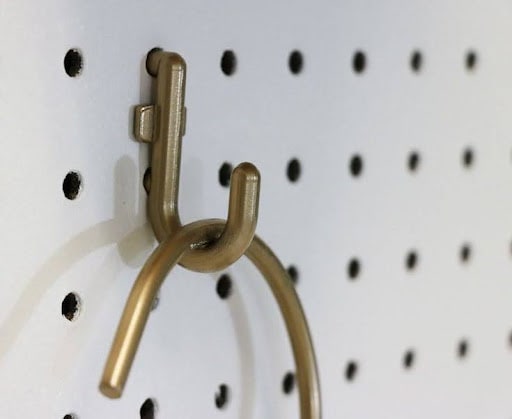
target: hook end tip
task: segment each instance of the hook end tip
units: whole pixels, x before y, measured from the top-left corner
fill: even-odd
[[[233,171],[232,176],[241,177],[249,181],[254,181],[259,182],[260,178],[260,173],[258,169],[251,163],[247,162],[243,162],[236,167]]]
[[[107,397],[113,399],[117,399],[121,397],[122,393],[122,389],[118,386],[113,385],[110,383],[103,381],[100,384],[99,388],[101,393]]]

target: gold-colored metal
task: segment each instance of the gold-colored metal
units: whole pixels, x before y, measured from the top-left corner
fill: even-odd
[[[135,111],[134,124],[135,122],[134,130],[135,136],[138,140],[142,142],[151,143],[153,139],[154,115],[154,105],[139,105],[135,107],[134,113]]]
[[[225,227],[223,221],[205,220],[193,223],[184,227],[173,236],[161,242],[145,264],[133,286],[125,306],[106,364],[100,385],[101,392],[108,397],[117,398],[121,396],[125,384],[155,297],[166,276],[185,253],[221,234]],[[285,270],[277,258],[261,239],[255,236],[246,252],[247,256],[261,272],[271,289],[284,319],[293,350],[296,366],[296,373],[299,390],[301,419],[321,419],[321,414],[319,382],[314,352],[306,319],[296,292]]]
[[[186,73],[186,64],[182,57],[177,54],[160,50],[152,50],[147,57],[147,71],[156,78],[156,103],[152,105],[140,105],[135,108],[135,119],[134,134],[139,141],[152,143],[151,168],[151,179],[149,187],[149,201],[148,208],[149,216],[156,238],[161,241],[177,233],[182,227],[179,215],[178,204],[180,166],[182,137],[185,131],[186,109],[184,105]],[[225,229],[211,242],[200,249],[185,254],[180,261],[181,266],[197,272],[210,272],[225,269],[241,257],[250,244],[255,233],[258,213],[259,183],[259,174],[256,168],[249,163],[243,163],[233,170],[230,194],[230,204]]]
[[[219,271],[231,265],[245,253],[264,276],[273,293],[285,322],[293,350],[300,398],[301,419],[321,419],[319,382],[314,352],[307,323],[298,297],[286,271],[271,250],[254,234],[258,215],[260,177],[258,170],[251,163],[241,163],[232,173],[227,221],[219,220],[204,220],[182,226],[179,215],[178,206],[179,181],[182,137],[185,131],[186,111],[184,104],[186,69],[185,61],[177,54],[154,49],[147,56],[147,70],[156,80],[156,100],[154,105],[140,105],[135,108],[135,121],[134,132],[137,140],[152,144],[151,171],[145,175],[144,186],[149,192],[149,217],[155,234],[160,243],[141,270],[128,298],[106,363],[100,386],[101,392],[108,397],[117,398],[121,396],[155,297],[166,276],[177,263],[191,270],[199,272]]]

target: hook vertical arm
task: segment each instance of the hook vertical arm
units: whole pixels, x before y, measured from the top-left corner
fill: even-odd
[[[147,55],[146,68],[150,75],[156,78],[156,96],[154,105],[140,105],[135,108],[135,136],[139,141],[151,143],[151,182],[148,207],[149,217],[156,237],[160,242],[181,228],[181,223],[178,210],[179,178],[180,174],[182,137],[185,131],[186,115],[185,105],[186,63],[180,55],[155,49]]]

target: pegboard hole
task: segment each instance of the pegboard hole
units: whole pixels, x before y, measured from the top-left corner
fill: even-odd
[[[413,72],[418,74],[421,70],[423,62],[423,57],[421,52],[417,50],[415,50],[411,55],[410,61],[410,65]]]
[[[457,354],[460,359],[466,358],[467,354],[468,356],[469,348],[469,342],[465,339],[463,339],[458,343],[457,348]]]
[[[472,249],[470,244],[468,243],[464,243],[461,247],[459,253],[460,262],[464,264],[469,262],[471,258],[472,254]]]
[[[76,320],[79,314],[81,306],[81,301],[79,297],[76,293],[71,292],[66,295],[61,304],[61,313],[67,320],[72,321]]]
[[[62,184],[62,188],[64,195],[67,199],[72,200],[76,199],[79,195],[81,191],[82,187],[82,177],[77,171],[71,171],[66,174]]]
[[[228,274],[224,274],[218,279],[216,287],[216,291],[218,295],[221,299],[226,299],[231,295],[232,289],[232,281],[229,275]]]
[[[222,409],[226,408],[229,401],[230,394],[230,390],[228,386],[225,384],[220,384],[217,392],[215,395],[215,404],[218,409]]]
[[[301,174],[301,165],[299,160],[295,158],[294,158],[289,161],[289,162],[287,166],[287,176],[290,182],[294,183],[297,182]]]
[[[231,176],[233,169],[232,165],[228,162],[224,162],[220,168],[218,173],[219,181],[220,185],[224,187],[229,187],[230,183]]]
[[[143,186],[147,194],[149,194],[151,186],[151,167],[148,167],[145,171],[143,177]]]
[[[357,362],[353,361],[349,361],[346,366],[345,371],[345,377],[347,381],[351,381],[355,380],[356,377],[358,372],[358,366]]]
[[[360,275],[361,265],[358,259],[354,258],[352,258],[349,262],[347,268],[347,274],[349,279],[354,280]]]
[[[67,414],[62,418],[65,419],[78,419],[78,416],[74,414]]]
[[[296,75],[300,74],[303,68],[304,61],[303,56],[301,52],[297,50],[293,50],[290,55],[288,62],[289,68],[292,74]]]
[[[415,360],[415,354],[413,350],[409,350],[405,352],[403,359],[403,365],[404,369],[410,369],[414,366]]]
[[[139,411],[141,419],[154,419],[156,414],[156,404],[154,400],[150,398],[147,398],[141,406]]]
[[[158,306],[160,302],[160,297],[158,293],[153,300],[151,307],[151,311],[154,311]]]
[[[362,174],[363,168],[363,160],[361,156],[356,154],[351,158],[349,166],[350,170],[350,174],[351,173],[353,177],[358,177]]]
[[[299,272],[296,266],[295,265],[291,265],[287,268],[287,272],[292,282],[296,285],[298,282],[299,276]]]
[[[282,383],[282,389],[284,394],[288,395],[292,393],[295,387],[295,374],[291,372],[287,372],[284,377]]]
[[[407,253],[405,260],[405,264],[406,268],[408,271],[412,271],[416,268],[419,261],[419,259],[418,255],[416,251],[412,250]]]
[[[419,167],[421,158],[420,159],[420,154],[416,151],[414,151],[409,154],[407,161],[407,165],[410,172],[413,173],[417,171]]]
[[[472,167],[474,163],[475,158],[473,149],[469,147],[468,147],[463,150],[462,157],[462,161],[463,167],[464,167],[468,169]]]
[[[236,70],[237,66],[237,59],[235,53],[231,50],[226,50],[223,54],[221,60],[221,69],[223,73],[227,76],[230,76],[234,74]]]
[[[146,71],[148,74],[148,75],[152,76],[152,71],[150,71],[150,58],[154,52],[155,53],[158,52],[163,51],[163,48],[159,47],[154,47],[150,49],[146,55],[145,66]]]
[[[69,49],[64,58],[64,65],[65,71],[69,77],[76,77],[81,74],[83,67],[83,59],[82,54],[79,49]]]
[[[466,69],[470,72],[475,70],[477,66],[478,62],[478,56],[475,50],[468,50],[466,54],[465,59],[465,63]]]
[[[357,74],[361,74],[365,71],[366,67],[366,56],[364,52],[362,51],[356,51],[353,57],[353,61],[352,63],[354,72]]]

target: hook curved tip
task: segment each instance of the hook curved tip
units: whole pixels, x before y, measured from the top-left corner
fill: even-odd
[[[158,74],[158,70],[161,60],[165,59],[167,61],[166,64],[171,71],[179,71],[184,72],[186,67],[185,61],[179,54],[175,53],[167,52],[158,47],[151,49],[147,55],[146,62],[146,69],[151,76],[156,77]]]
[[[245,162],[238,165],[231,174],[231,178],[227,221],[223,230],[217,230],[215,235],[209,237],[208,245],[201,248],[195,248],[193,252],[186,253],[180,261],[181,265],[197,272],[216,272],[227,268],[241,257],[250,245],[254,237],[258,216],[260,185],[260,174],[258,170],[253,164]]]

